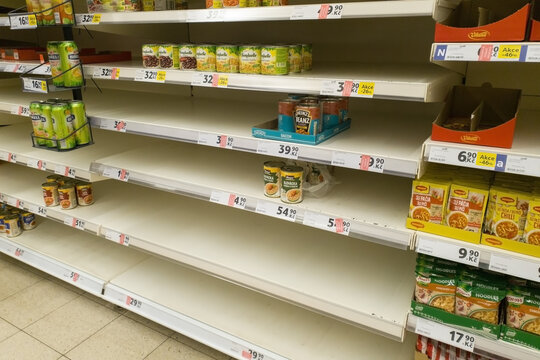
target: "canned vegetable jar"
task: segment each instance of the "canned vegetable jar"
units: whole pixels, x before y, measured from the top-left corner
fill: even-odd
[[[294,117],[295,109],[299,101],[296,100],[289,99],[285,99],[278,102],[278,130],[288,132],[295,132],[295,128]]]
[[[77,145],[85,145],[90,143],[91,139],[90,129],[89,125],[87,121],[85,110],[85,106],[83,102],[79,100],[72,100],[69,104],[72,116],[73,116],[73,126],[74,130],[78,129],[75,134],[75,137]]]
[[[216,47],[216,68],[218,72],[237,73],[239,70],[239,51],[238,46],[232,45],[222,45]]]
[[[82,70],[81,66],[76,66],[80,64],[79,51],[77,46],[74,41],[63,41],[59,43],[58,48],[62,67],[62,71],[67,71],[64,75],[64,87],[79,87],[83,85],[83,81]],[[68,69],[73,68],[70,70]]]
[[[310,44],[303,44],[302,47],[302,60],[303,64],[302,67],[302,71],[307,71],[312,70],[312,45]]]
[[[86,206],[90,205],[94,203],[93,192],[92,184],[88,182],[80,182],[76,185],[77,201],[80,206]]]
[[[30,212],[24,212],[21,214],[22,218],[22,226],[24,230],[30,230],[34,229],[37,225],[36,220],[36,218],[34,214]]]
[[[196,50],[197,70],[200,71],[216,71],[216,45],[199,45]]]
[[[287,75],[289,67],[289,50],[287,46],[270,46],[266,47],[261,47],[261,73],[267,75]]]
[[[17,236],[21,234],[22,233],[22,229],[21,222],[19,215],[13,214],[11,214],[4,217],[4,219],[5,233],[8,238],[12,238]]]
[[[52,106],[51,114],[53,121],[53,125],[59,149],[65,150],[74,148],[77,145],[75,136],[74,131],[73,123],[74,117],[71,112],[69,105],[66,103],[57,103]]]
[[[74,185],[71,182],[70,184],[66,183],[65,185],[59,187],[58,190],[59,200],[61,208],[65,210],[72,209],[77,207],[77,199]]]
[[[239,46],[240,68],[240,73],[253,74],[261,74],[261,48],[257,46]]]
[[[289,48],[289,72],[292,73],[300,73],[302,70],[302,45],[290,45]]]
[[[153,44],[146,44],[142,46],[143,67],[148,68],[158,68],[159,66],[159,45]]]
[[[339,110],[340,100],[330,98],[326,98],[321,101],[322,105],[323,117],[322,119],[323,129],[324,130],[330,129],[340,124],[340,108]]]
[[[299,134],[312,135],[317,135],[321,131],[322,125],[320,113],[320,106],[317,104],[311,104],[301,103],[296,107],[295,114],[295,132]]]
[[[177,45],[167,44],[165,45],[160,45],[158,50],[159,58],[159,63],[160,67],[166,69],[172,68],[179,69],[179,48]]]
[[[54,139],[56,138],[54,130],[54,125],[52,117],[52,104],[48,102],[44,102],[46,103],[41,103],[40,109],[41,113],[41,120],[43,123],[43,127],[44,137],[52,140],[46,140],[46,146],[50,148],[57,147],[57,143]]]
[[[58,188],[59,187],[58,183],[54,182],[47,182],[42,184],[42,187],[44,202],[47,207],[51,207],[59,205]]]
[[[280,161],[268,161],[264,163],[263,171],[264,170],[263,178],[264,182],[264,195],[273,198],[277,198],[281,196],[280,192],[281,184],[281,168],[285,166],[285,163]]]
[[[196,58],[197,46],[190,44],[183,44],[179,46],[180,69],[185,70],[197,70],[197,62]]]
[[[43,123],[41,120],[41,101],[32,101],[29,106],[30,116],[32,123],[34,134],[36,136],[35,141],[38,145],[46,145],[46,140],[42,139],[45,135],[43,127]]]
[[[303,198],[302,190],[303,180],[303,168],[299,166],[285,166],[281,168],[281,200],[286,203],[300,203]]]
[[[206,8],[223,8],[223,0],[206,0]]]
[[[60,57],[59,46],[60,42],[56,41],[49,41],[47,44],[47,53],[50,66],[53,85],[57,87],[64,87],[64,75],[59,75],[63,72]]]

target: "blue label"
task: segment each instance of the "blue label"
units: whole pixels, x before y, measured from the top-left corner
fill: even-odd
[[[447,49],[447,45],[437,45],[434,53],[433,60],[440,61],[445,60]]]
[[[505,171],[506,163],[507,159],[507,155],[503,154],[497,154],[495,166],[494,170],[496,171],[503,172]]]

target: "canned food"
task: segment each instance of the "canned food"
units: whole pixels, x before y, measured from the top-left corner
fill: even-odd
[[[302,45],[290,45],[288,51],[289,49],[289,73],[300,73],[302,70]]]
[[[88,182],[80,182],[76,185],[77,201],[80,206],[85,206],[90,205],[94,203],[93,192],[92,184]]]
[[[289,51],[288,47],[284,46],[271,46],[267,47],[261,47],[261,73],[267,75],[287,75],[289,67]]]
[[[10,238],[16,237],[22,233],[22,229],[21,222],[19,215],[13,214],[11,214],[4,217],[4,221],[5,231],[6,236]]]
[[[46,177],[47,181],[47,183],[53,183],[55,182],[59,184],[61,183],[59,182],[63,180],[63,177],[59,175],[50,175]]]
[[[71,1],[65,2],[65,0],[53,0],[51,5],[55,6],[54,11],[55,22],[58,24],[65,25],[74,24],[73,9]]]
[[[285,166],[285,163],[280,161],[268,161],[264,163],[264,172],[263,176],[264,182],[264,195],[273,198],[277,198],[281,196],[280,192],[281,182],[281,168]]]
[[[289,132],[295,132],[295,128],[294,117],[295,109],[299,101],[296,100],[289,99],[285,99],[278,102],[278,130]]]
[[[312,96],[307,96],[303,98],[302,97],[301,102],[304,104],[319,104],[320,100],[318,97]]]
[[[78,129],[75,134],[75,137],[77,145],[85,145],[90,143],[91,139],[90,128],[86,118],[85,107],[84,102],[77,100],[73,100],[69,102],[70,109],[73,119],[73,124],[74,130]]]
[[[288,98],[290,99],[297,100],[303,100],[305,98],[310,97],[306,94],[288,94]]]
[[[57,87],[64,87],[64,75],[59,75],[63,72],[60,57],[59,46],[60,42],[56,41],[49,41],[47,44],[47,52],[51,73],[53,85]]]
[[[345,121],[348,117],[348,110],[349,98],[343,97],[342,98],[338,98],[339,100],[339,105],[340,118],[341,122]]]
[[[179,69],[179,47],[176,45],[168,44],[166,45],[160,45],[158,50],[160,67],[165,69],[172,68]]]
[[[22,218],[22,228],[25,230],[31,230],[35,228],[37,226],[35,214],[34,214],[30,212],[24,212],[21,214]]]
[[[339,125],[341,119],[339,106],[340,100],[328,98],[330,99],[324,99],[321,101],[322,105],[322,110],[323,114],[322,123],[323,130],[329,129]]]
[[[261,2],[261,6],[265,7],[268,6],[272,6],[273,2],[272,0],[262,0]]]
[[[65,185],[59,187],[58,190],[59,200],[61,208],[65,210],[72,209],[77,206],[77,199],[74,185],[66,183]]]
[[[188,9],[188,1],[186,0],[175,0],[175,9],[178,10],[184,10]]]
[[[43,25],[55,25],[55,18],[52,0],[39,0],[39,2],[41,10],[42,21]]]
[[[73,123],[74,117],[71,112],[69,105],[66,103],[57,103],[52,106],[51,114],[53,122],[53,126],[59,149],[65,150],[74,148],[77,145],[75,136]]]
[[[247,6],[250,7],[257,7],[261,6],[261,0],[247,0]]]
[[[200,71],[216,71],[216,45],[199,45],[196,50],[197,70]]]
[[[179,46],[180,65],[180,69],[185,70],[197,70],[197,62],[196,58],[197,46],[190,44],[184,44]]]
[[[158,68],[159,66],[159,45],[151,44],[146,44],[142,46],[143,67],[148,68]]]
[[[240,73],[253,74],[261,74],[261,48],[257,46],[239,46],[240,68]]]
[[[143,11],[154,11],[155,9],[154,4],[154,0],[142,0],[142,7]]]
[[[140,11],[141,7],[140,0],[122,0],[123,5],[117,5],[117,11],[124,11],[128,12],[135,11]]]
[[[76,66],[80,64],[79,51],[77,46],[74,41],[63,41],[58,44],[58,49],[60,56],[60,60],[62,67],[62,71],[64,71],[63,79],[64,83],[64,87],[79,87],[83,85],[83,81],[82,70],[81,66]]]
[[[0,212],[0,233],[5,233],[5,220],[4,222],[5,217],[9,215],[10,214],[3,210],[1,211]]]
[[[302,63],[303,61],[302,67],[302,71],[307,71],[312,70],[312,45],[310,44],[303,44],[302,47]]]
[[[58,183],[54,182],[47,182],[42,184],[42,186],[44,202],[47,207],[51,207],[59,205],[59,201],[58,188],[59,187]]]
[[[301,103],[296,107],[295,114],[295,132],[299,134],[313,135],[317,135],[321,131],[322,125],[320,114],[320,106],[317,104],[311,104]]]
[[[222,8],[223,6],[223,0],[206,0],[206,8]]]
[[[286,203],[300,203],[303,198],[302,188],[303,182],[303,168],[299,166],[285,166],[281,168],[281,200]]]
[[[234,7],[247,7],[248,3],[248,0],[223,0],[223,7],[229,7],[227,8]]]
[[[238,46],[230,45],[222,45],[216,47],[216,66],[217,72],[237,73],[239,70],[239,59],[238,52],[239,54]]]

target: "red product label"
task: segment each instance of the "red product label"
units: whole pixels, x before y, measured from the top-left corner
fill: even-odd
[[[469,213],[469,200],[465,199],[455,198],[450,198],[449,205],[449,209],[452,211],[458,211],[467,214]]]
[[[428,194],[413,194],[413,201],[412,201],[414,206],[422,206],[428,208],[432,207],[431,206],[431,196]]]

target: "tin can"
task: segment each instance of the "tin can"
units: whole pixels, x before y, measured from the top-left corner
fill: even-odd
[[[239,51],[238,46],[232,45],[222,45],[216,47],[216,66],[217,72],[237,73],[239,70]]]
[[[59,75],[63,72],[60,58],[59,45],[60,42],[56,41],[49,41],[47,44],[47,50],[48,58],[50,66],[53,85],[57,87],[64,87],[64,75]]]
[[[188,9],[188,1],[186,0],[175,0],[175,9],[178,10],[184,10]]]
[[[47,182],[42,184],[42,190],[43,194],[44,202],[47,207],[51,207],[59,205],[58,190],[59,185],[55,182]]]
[[[47,138],[52,140],[46,140],[46,146],[50,148],[56,147],[57,143],[54,139],[56,138],[54,130],[54,123],[52,117],[52,103],[45,102],[40,104],[41,120],[43,124],[43,135]]]
[[[308,71],[312,70],[312,45],[310,44],[303,44],[302,47],[302,63],[303,61],[302,67],[302,71]]]
[[[223,8],[223,0],[206,0],[206,8]]]
[[[42,26],[43,25],[43,21],[41,12],[41,8],[39,0],[26,0],[26,4],[27,12],[31,12],[35,13],[36,17],[36,22],[38,26]]]
[[[323,130],[331,129],[336,126],[341,122],[340,110],[339,108],[340,102],[338,99],[326,98],[321,100],[322,106],[322,114],[323,112],[322,124]]]
[[[91,139],[90,128],[86,118],[85,107],[84,102],[79,100],[73,100],[69,102],[71,113],[73,117],[73,126],[75,131],[76,129],[75,137],[77,145],[85,145],[90,143]]]
[[[223,7],[228,8],[234,8],[243,7],[247,7],[248,3],[248,0],[223,0]]]
[[[286,203],[300,203],[303,199],[302,184],[303,186],[303,168],[299,166],[285,166],[281,168],[281,200]]]
[[[74,130],[73,122],[74,118],[67,103],[57,103],[52,106],[51,113],[53,121],[53,126],[59,149],[64,150],[71,149],[77,146]]]
[[[55,20],[54,9],[52,9],[53,5],[51,0],[39,0],[39,2],[41,10],[42,21],[44,26],[50,25],[54,25],[56,24]]]
[[[46,177],[47,181],[47,183],[54,183],[61,184],[61,180],[63,184],[63,177],[59,175],[50,175]]]
[[[20,215],[22,215],[22,226],[24,230],[31,230],[35,228],[37,226],[35,214],[34,214],[30,212],[24,212]]]
[[[158,68],[159,66],[159,45],[153,44],[144,44],[146,45],[142,45],[142,50],[143,66],[146,68]]]
[[[268,197],[277,198],[281,196],[280,190],[281,186],[281,168],[285,166],[285,163],[280,161],[268,161],[264,163],[263,171],[264,171],[263,177],[264,183],[264,195]]]
[[[185,70],[197,70],[197,63],[196,56],[197,46],[192,44],[183,44],[179,46],[179,61],[180,69]]]
[[[348,119],[348,110],[349,98],[343,97],[339,98],[338,97],[339,102],[339,106],[338,104],[340,116],[340,121],[342,122]]]
[[[300,73],[302,70],[303,61],[302,60],[302,45],[290,45],[288,51],[289,49],[289,73]]]
[[[62,186],[58,187],[59,202],[62,209],[67,210],[77,207],[77,198],[74,183],[67,183]]]
[[[261,47],[256,46],[247,45],[249,46],[239,46],[239,54],[240,62],[239,69],[240,73],[253,74],[261,74]]]
[[[278,130],[288,132],[295,132],[294,114],[298,101],[290,99],[279,100],[278,107]]]
[[[300,100],[304,104],[319,104],[320,100],[318,97],[314,96],[306,96]]]
[[[266,47],[261,47],[261,73],[267,75],[287,75],[289,70],[289,50],[287,46],[270,46]]]
[[[142,7],[143,11],[153,11],[155,10],[154,5],[154,0],[142,0]]]
[[[12,238],[17,236],[21,234],[22,232],[22,226],[21,221],[19,215],[13,214],[11,214],[4,217],[4,219],[5,233],[8,238]]]
[[[90,205],[94,203],[93,191],[92,184],[88,182],[80,182],[76,184],[77,201],[80,206],[86,206]]]
[[[37,138],[34,138],[36,144],[43,146],[46,145],[46,140],[40,137],[44,137],[43,124],[41,120],[41,101],[32,101],[29,106],[30,116],[32,123],[34,135]]]
[[[1,210],[0,213],[0,233],[5,233],[5,220],[4,222],[5,217],[9,215],[5,210]]]
[[[53,0],[51,5],[55,6],[54,11],[55,23],[58,24],[65,25],[74,24],[74,20],[72,3],[68,1],[64,4],[65,0]]]
[[[67,71],[64,75],[64,87],[79,87],[83,85],[82,67],[76,65],[80,65],[79,51],[77,46],[74,41],[61,41],[58,46],[58,50],[60,55],[60,59],[62,67],[62,71]],[[70,70],[68,69],[73,68]]]
[[[321,116],[321,110],[319,104],[311,104],[301,103],[296,107],[295,114],[295,132],[299,134],[312,135],[316,135],[320,132],[322,128]]]
[[[198,45],[196,52],[197,70],[200,71],[210,71],[208,72],[216,71],[216,45]]]
[[[247,6],[250,7],[257,7],[261,6],[261,0],[247,0]]]
[[[159,65],[161,68],[168,69],[172,68],[177,69],[179,68],[179,49],[178,45],[167,44],[165,45],[160,45],[158,50],[159,60]]]

